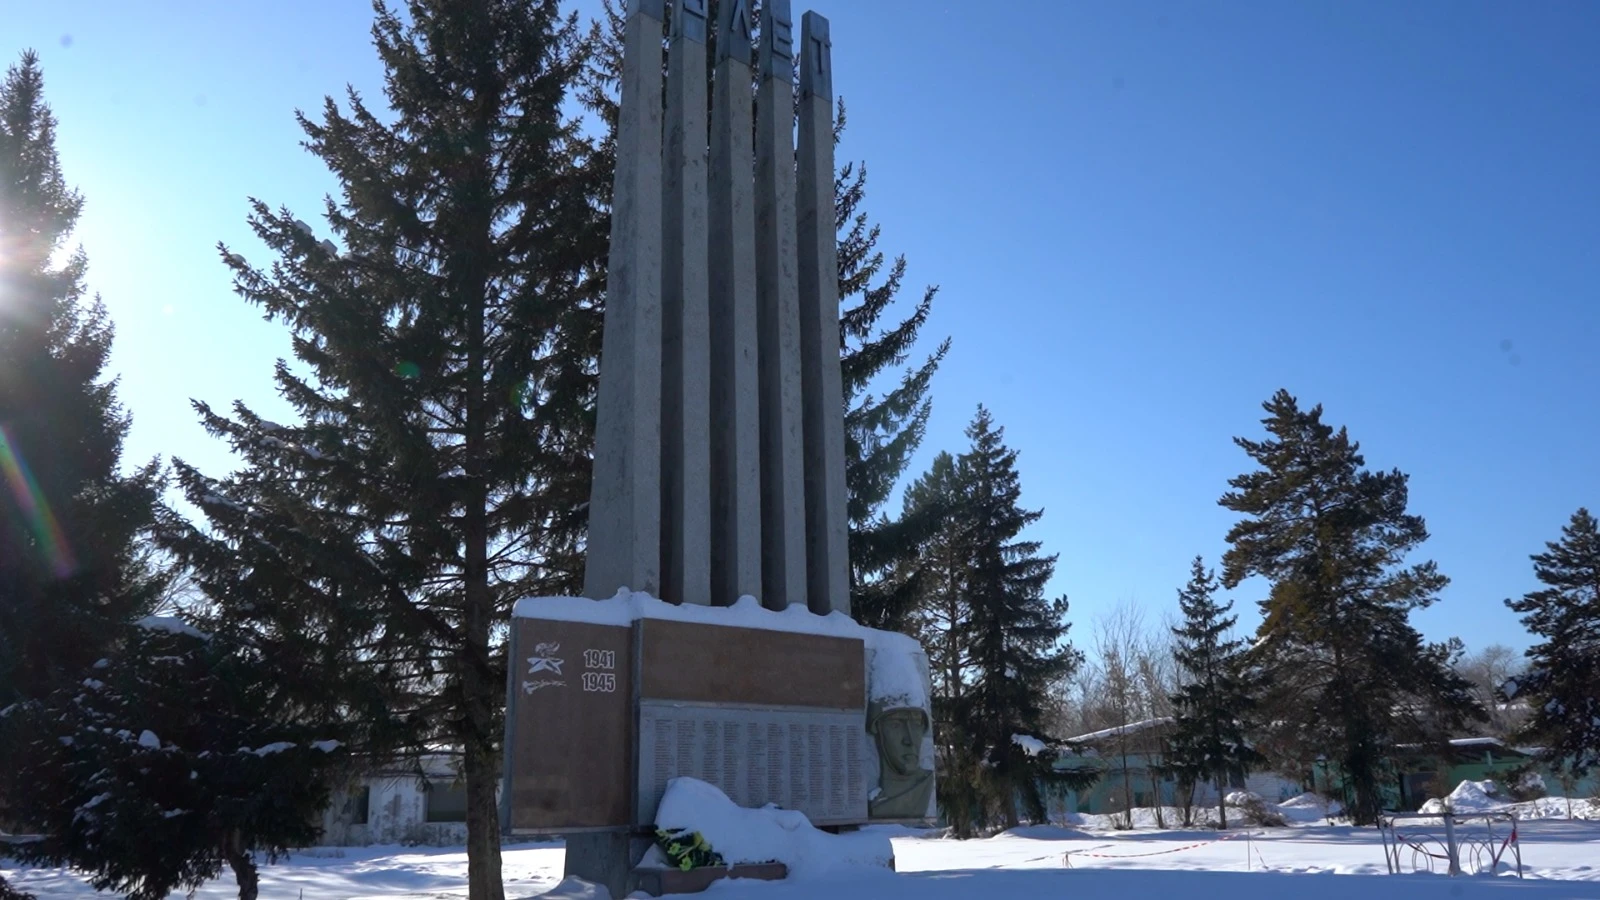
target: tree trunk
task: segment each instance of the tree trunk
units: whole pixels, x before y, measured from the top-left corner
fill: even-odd
[[[950,750],[949,754],[961,783],[953,788],[946,788],[947,794],[957,801],[950,805],[948,813],[956,838],[964,840],[972,837],[975,814],[974,807],[976,769],[969,764],[969,753],[966,747],[964,730],[950,729],[945,739]],[[960,604],[954,577],[948,570],[942,572],[945,604],[948,626],[944,634],[945,689],[947,704],[951,710],[959,710],[962,698],[961,634],[959,630]]]
[[[486,429],[482,382],[484,376],[483,309],[480,304],[469,312],[468,386],[464,464],[467,488],[463,529],[463,643],[458,660],[461,689],[461,733],[465,759],[469,900],[504,900],[501,864],[497,788],[502,769],[495,752],[495,705],[505,682],[494,677],[488,644],[495,607],[489,585],[488,542],[488,498],[484,472]]]
[[[485,61],[476,72],[476,97],[468,141],[471,146],[470,173],[461,181],[459,196],[469,242],[450,262],[452,287],[465,305],[463,474],[465,484],[462,522],[463,578],[463,645],[459,659],[461,683],[467,805],[469,900],[503,900],[497,788],[502,769],[496,754],[495,712],[506,682],[494,676],[489,643],[496,602],[490,587],[489,542],[490,536],[490,423],[487,308],[491,301],[489,274],[494,252],[493,148],[491,137],[501,97],[494,66]],[[488,41],[489,16],[482,4],[473,4],[472,26],[480,40]]]
[[[466,753],[469,900],[504,900],[499,825],[499,813],[496,790],[501,768],[492,750],[475,742],[468,746]]]
[[[1158,772],[1153,766],[1146,766],[1152,787],[1153,807],[1158,828],[1165,828],[1163,802]]]
[[[958,743],[951,754],[953,779],[956,783],[950,791],[952,803],[948,814],[954,836],[962,841],[973,837],[973,805],[975,770],[969,763],[969,755],[964,746]]]
[[[1218,795],[1219,829],[1227,830],[1226,801],[1226,790],[1227,784],[1225,775],[1220,769],[1216,775],[1216,784]]]
[[[502,770],[494,742],[494,708],[499,680],[492,677],[488,648],[489,624],[492,612],[486,573],[486,545],[482,516],[469,514],[465,519],[467,568],[465,623],[466,644],[459,662],[461,671],[464,763],[467,797],[468,900],[504,900],[501,861],[497,789]]]
[[[225,856],[230,868],[234,871],[239,890],[239,900],[257,900],[259,892],[259,872],[249,853],[240,849],[230,849]]]
[[[1128,766],[1128,755],[1124,736],[1121,757],[1123,781],[1124,828],[1132,829],[1134,818],[1133,812],[1134,806],[1134,799],[1131,787],[1131,777]],[[1123,716],[1123,727],[1126,728],[1126,716]]]

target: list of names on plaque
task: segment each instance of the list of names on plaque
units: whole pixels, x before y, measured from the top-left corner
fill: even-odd
[[[724,726],[722,748],[722,761],[725,780],[732,783],[738,772],[741,751],[744,747],[747,729],[746,725],[738,723],[729,723]],[[744,786],[748,787],[749,778],[743,780]]]
[[[693,776],[718,787],[740,806],[756,808],[769,803],[801,811],[817,823],[863,821],[866,817],[865,783],[860,779],[863,724],[859,716],[835,711],[694,706],[646,701],[640,704],[639,824],[650,824],[668,779],[681,775]]]
[[[846,770],[847,780],[847,799],[865,791],[867,783],[863,776],[863,765],[862,758],[864,737],[861,729],[846,728],[844,731],[846,738],[845,758],[847,762]]]
[[[767,722],[765,726],[767,741],[767,781],[763,795],[769,797],[780,797],[787,796],[784,792],[784,775],[786,756],[784,750],[785,735],[783,726],[774,722]]]
[[[749,722],[745,724],[746,758],[748,762],[744,796],[748,797],[761,795],[766,786],[768,768],[767,755],[766,729],[761,723]]]
[[[697,775],[700,779],[711,784],[723,784],[720,748],[722,723],[715,719],[704,719],[701,724],[703,729],[704,741],[699,753],[700,765]]]
[[[804,740],[805,724],[791,722],[788,726],[788,757],[786,761],[789,775],[788,795],[792,804],[811,800],[807,778],[808,770]]]
[[[812,723],[807,726],[806,758],[807,762],[809,789],[808,799],[825,804],[828,802],[827,784],[831,761],[826,756],[826,747],[824,737],[826,729],[822,723]]]
[[[677,755],[675,751],[676,723],[669,719],[662,718],[644,726],[642,732],[653,736],[653,741],[648,740],[641,743],[651,743],[653,751],[649,756],[645,755],[641,746],[641,766],[648,765],[652,768],[650,782],[663,785],[672,777]]]
[[[837,760],[845,758],[846,748],[846,741],[843,727],[839,725],[829,725],[828,730],[829,749],[828,754],[830,759]],[[829,807],[841,806],[845,804],[848,791],[847,778],[841,778],[836,775],[829,782]]]

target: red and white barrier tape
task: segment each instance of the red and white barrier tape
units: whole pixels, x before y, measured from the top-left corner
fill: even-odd
[[[1237,832],[1226,836],[1170,849],[1134,854],[1100,854],[1092,851],[1114,846],[1117,844],[1108,844],[1085,851],[1068,851],[1063,854],[1063,862],[1066,867],[1071,867],[1071,857],[1075,856],[1100,859],[1131,859],[1157,856],[1181,852],[1242,837],[1250,836],[1251,832]]]

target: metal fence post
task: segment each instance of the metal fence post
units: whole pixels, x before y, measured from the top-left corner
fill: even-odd
[[[1453,877],[1460,875],[1459,855],[1454,833],[1453,814],[1446,812],[1443,816],[1446,838],[1448,862],[1448,874]]]

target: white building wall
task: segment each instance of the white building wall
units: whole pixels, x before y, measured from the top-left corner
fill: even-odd
[[[1269,803],[1281,802],[1304,793],[1304,789],[1298,781],[1286,778],[1274,772],[1255,772],[1246,777],[1243,790],[1256,794]],[[1213,806],[1217,803],[1217,792],[1213,784],[1196,785],[1194,797],[1196,805]]]
[[[419,845],[424,846],[457,846],[466,844],[466,823],[431,823],[427,821],[427,799],[422,779],[415,775],[375,776],[362,779],[352,791],[336,791],[333,801],[323,815],[323,833],[319,846]],[[352,822],[347,810],[347,799],[364,784],[371,790],[366,825]]]

